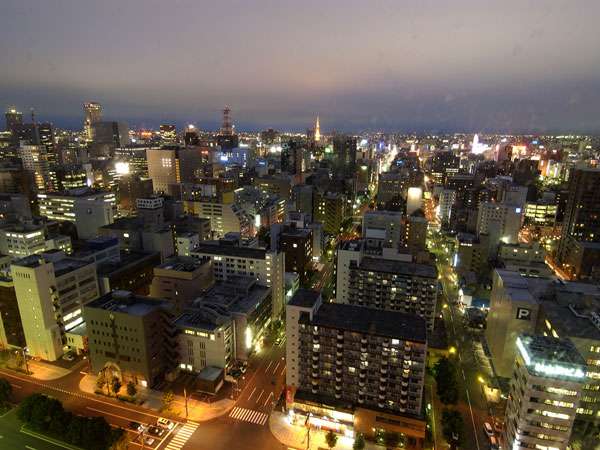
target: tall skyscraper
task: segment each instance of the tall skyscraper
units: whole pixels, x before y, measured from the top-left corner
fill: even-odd
[[[231,109],[227,105],[223,110],[223,117],[222,126],[220,132],[221,135],[232,135],[233,133],[233,125],[231,117]]]
[[[92,125],[102,120],[102,108],[100,104],[96,102],[88,102],[84,104],[84,112],[85,116],[84,123],[84,131],[90,141],[92,138]]]
[[[588,278],[594,270],[600,268],[600,251],[597,247],[600,242],[600,169],[576,169],[571,171],[569,182],[567,206],[564,215],[561,238],[558,251],[558,259],[564,271],[573,278]]]
[[[314,138],[315,142],[320,142],[321,139],[320,124],[319,116],[317,115],[315,126]]]
[[[221,128],[217,137],[217,141],[221,148],[221,149],[226,150],[238,147],[239,142],[238,137],[234,132],[234,127],[231,115],[231,110],[227,105],[223,110],[223,119]]]
[[[23,125],[23,114],[17,110],[13,107],[10,107],[5,113],[6,127],[6,131],[14,132],[13,130],[18,126]]]
[[[175,144],[177,141],[177,133],[175,125],[167,124],[163,124],[159,126],[160,139],[162,144]]]

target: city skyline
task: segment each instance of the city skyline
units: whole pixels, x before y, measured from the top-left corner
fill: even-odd
[[[304,2],[301,10],[288,3],[230,4],[130,2],[93,4],[5,2],[0,21],[0,47],[6,62],[0,84],[0,98],[26,112],[34,106],[40,118],[68,128],[82,127],[82,103],[96,100],[104,106],[107,120],[126,120],[133,128],[156,127],[161,123],[195,123],[200,129],[217,130],[223,105],[230,104],[237,129],[252,131],[269,128],[303,131],[320,115],[324,132],[397,131],[531,132],[536,133],[569,131],[591,133],[600,132],[600,90],[596,75],[600,66],[600,35],[592,20],[600,10],[600,6],[591,1],[534,3],[494,2],[489,5],[463,0],[449,6],[406,2],[381,2],[376,8],[356,1],[340,9],[337,3]],[[118,32],[106,33],[105,23]],[[576,22],[578,27],[563,27]]]

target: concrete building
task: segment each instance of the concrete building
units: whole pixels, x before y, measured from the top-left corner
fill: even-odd
[[[153,269],[161,263],[161,255],[157,252],[146,252],[134,250],[124,250],[119,252],[119,258],[104,261],[100,263],[97,268],[98,280],[101,296],[114,290],[127,290],[140,295],[148,295],[153,276]]]
[[[457,194],[455,190],[448,189],[444,189],[439,193],[438,209],[436,214],[440,221],[442,225],[446,225],[450,223],[452,211],[457,199]]]
[[[129,127],[127,123],[110,121],[99,121],[91,124],[91,131],[92,141],[96,144],[103,144],[113,148],[124,147],[129,144]]]
[[[95,191],[85,188],[59,193],[38,194],[40,214],[51,220],[73,223],[76,227],[79,239],[89,239],[97,236],[99,228],[113,223],[117,208],[115,195],[113,192]]]
[[[175,251],[178,256],[190,256],[191,252],[195,250],[200,243],[201,239],[199,233],[189,232],[175,233]]]
[[[411,254],[415,258],[428,252],[427,247],[427,238],[428,222],[426,218],[421,215],[413,214],[403,218],[402,223],[400,246],[400,252]]]
[[[368,247],[375,248],[387,247],[398,249],[402,238],[402,221],[404,216],[401,212],[377,210],[375,211],[368,211],[364,213],[362,224],[362,236],[366,241]]]
[[[524,275],[533,277],[538,276],[551,276],[552,272],[549,267],[545,264],[546,250],[537,242],[533,243],[500,244],[498,258],[502,263],[506,269],[520,272]]]
[[[406,213],[409,216],[422,207],[422,201],[423,193],[422,188],[413,186],[408,188],[407,192],[407,196]]]
[[[99,373],[106,370],[112,375],[120,378],[125,383],[132,381],[145,387],[153,387],[176,372],[178,362],[177,331],[174,325],[173,307],[169,302],[149,297],[138,296],[126,291],[114,291],[99,298],[85,306],[84,312],[89,338],[89,355],[92,373]]]
[[[95,264],[67,257],[60,250],[31,256],[15,261],[10,267],[29,355],[49,361],[54,361],[60,358],[68,348],[66,337],[68,332],[84,322],[82,311],[85,305],[98,297],[99,293]]]
[[[435,266],[420,264],[394,259],[387,259],[383,256],[367,254],[363,241],[349,241],[343,243],[338,250],[336,302],[364,306],[392,311],[398,311],[415,314],[426,320],[428,330],[432,332],[434,322],[437,299],[437,271]]]
[[[479,205],[477,220],[477,235],[486,234],[490,236],[490,244],[493,248],[492,252],[497,251],[497,244],[501,242],[509,244],[513,244],[518,242],[518,234],[521,227],[523,215],[523,208],[508,204],[492,202],[484,202]]]
[[[313,215],[315,222],[319,222],[323,224],[323,228],[326,233],[334,235],[339,234],[342,223],[346,216],[346,204],[347,200],[344,194],[328,192],[323,194],[317,193],[314,206],[315,208]]]
[[[517,338],[516,345],[518,350],[514,368],[506,411],[505,441],[507,448],[515,450],[524,450],[533,448],[567,450],[585,377],[586,363],[572,343],[567,339],[529,335],[523,335]]]
[[[10,348],[22,349],[26,346],[26,342],[17,299],[14,284],[9,271],[7,274],[3,269],[0,272],[0,346],[5,349]]]
[[[460,276],[470,272],[477,274],[483,273],[489,266],[489,237],[486,235],[481,235],[478,237],[469,233],[457,233],[456,237],[455,252],[452,263],[452,265]]]
[[[220,238],[229,232],[240,233],[246,237],[253,235],[254,231],[254,218],[249,215],[246,211],[234,202],[232,195],[224,195],[221,201],[216,199],[194,200],[188,200],[184,201],[184,208],[186,213],[191,214],[197,217],[210,220],[210,228],[214,238]]]
[[[243,247],[239,239],[228,240],[222,239],[218,241],[206,241],[200,244],[195,251],[191,253],[191,257],[198,258],[211,257],[216,281],[225,281],[232,277],[241,275],[253,277],[259,282],[272,289],[272,319],[280,317],[283,313],[284,297],[285,293],[284,288],[285,258],[283,253],[276,250],[269,250],[262,248]]]
[[[298,228],[294,225],[283,225],[277,224],[271,227],[271,248],[278,248],[285,256],[285,267],[287,272],[294,272],[298,274],[301,283],[305,283],[308,281],[313,259],[313,241],[312,230],[309,228]]]
[[[558,208],[558,206],[554,200],[550,201],[527,202],[525,206],[525,221],[528,223],[539,226],[548,226],[553,227],[556,223],[556,219]]]
[[[181,171],[177,148],[152,148],[146,150],[146,154],[148,167],[148,173],[149,177],[152,181],[154,193],[172,193],[172,187],[181,183]]]
[[[207,289],[214,284],[214,277],[212,264],[212,260],[208,257],[201,258],[183,257],[179,256],[168,259],[162,264],[154,268],[154,275],[150,289],[150,296],[166,300],[175,305],[175,311],[180,312],[185,308],[190,306],[194,299],[198,297]]]
[[[14,258],[20,258],[42,252],[46,250],[46,246],[45,233],[43,227],[30,226],[30,227],[11,225],[0,228],[0,254],[8,255]]]
[[[427,345],[425,321],[417,316],[350,305],[322,303],[319,293],[299,289],[286,308],[287,370],[286,379],[288,394],[285,399],[294,423],[331,428],[340,433],[359,432],[371,437],[384,430],[402,433],[406,440],[406,448],[422,448],[426,426],[421,415]]]

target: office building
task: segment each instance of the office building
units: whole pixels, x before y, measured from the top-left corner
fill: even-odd
[[[402,231],[400,245],[400,252],[411,254],[414,258],[427,254],[427,239],[428,221],[419,210],[412,215],[403,217],[402,222]]]
[[[150,296],[166,300],[175,305],[175,309],[178,313],[188,306],[207,289],[214,284],[214,277],[211,259],[209,257],[201,258],[184,257],[180,256],[167,259],[164,263],[154,268],[154,275],[150,289]]]
[[[552,272],[549,267],[545,264],[546,250],[537,242],[532,243],[504,244],[499,245],[498,259],[506,269],[516,271],[527,276],[551,276]]]
[[[573,169],[570,174],[569,178],[567,206],[565,211],[559,246],[557,254],[559,262],[566,273],[574,279],[583,279],[590,278],[600,265],[600,216],[598,212],[600,208],[600,169]]]
[[[395,211],[386,211],[379,210],[375,211],[369,211],[365,212],[362,222],[362,236],[366,241],[368,247],[373,248],[377,248],[386,247],[398,249],[402,238],[402,227],[403,213]]]
[[[433,330],[438,291],[437,272],[435,266],[413,263],[409,260],[387,259],[382,255],[370,255],[363,241],[346,241],[341,244],[338,250],[337,267],[336,302],[415,314],[425,319],[429,331]]]
[[[210,228],[214,238],[222,238],[228,233],[239,233],[245,237],[249,237],[253,235],[255,230],[254,221],[254,217],[250,216],[241,206],[234,202],[231,193],[226,193],[220,198],[207,198],[199,200],[188,200],[184,201],[184,206],[185,212],[197,217],[210,220]]]
[[[89,140],[93,140],[92,126],[102,120],[102,108],[100,104],[96,102],[87,102],[83,104],[84,108],[84,134]]]
[[[276,225],[271,227],[271,236],[272,248],[278,248],[285,256],[285,270],[288,272],[294,272],[298,274],[300,282],[304,283],[308,282],[313,259],[313,237],[311,228],[298,228],[294,225]]]
[[[417,316],[356,306],[322,302],[319,293],[299,289],[286,307],[286,363],[287,405],[291,419],[296,423],[330,428],[342,433],[360,432],[371,438],[381,431],[393,431],[405,436],[407,449],[422,448],[425,430],[425,424],[422,418],[422,403],[427,345],[425,321]]]
[[[23,114],[17,110],[13,107],[8,109],[5,113],[5,130],[14,134],[14,130],[23,124]]]
[[[334,167],[336,173],[344,177],[352,177],[356,171],[357,149],[357,142],[356,138],[348,136],[334,136],[333,141]]]
[[[126,147],[129,143],[129,126],[123,122],[104,122],[91,123],[91,129],[92,139],[95,144],[104,144],[112,148]]]
[[[567,450],[580,397],[585,379],[586,363],[572,343],[567,339],[529,335],[522,335],[517,338],[516,346],[518,350],[506,409],[505,441],[507,448],[514,450],[523,450],[533,448]]]
[[[315,209],[313,215],[314,221],[323,224],[323,231],[329,234],[336,235],[340,233],[342,223],[346,216],[347,201],[346,196],[340,193],[327,192],[325,193],[317,193],[314,206]]]
[[[161,144],[166,145],[173,145],[177,143],[177,131],[175,125],[166,124],[162,124],[159,128],[159,132]]]
[[[558,206],[554,201],[540,201],[538,202],[527,202],[525,206],[525,221],[530,224],[538,226],[555,226]]]
[[[486,234],[490,236],[490,244],[494,246],[494,252],[497,248],[497,244],[501,242],[509,244],[513,244],[518,242],[518,234],[521,227],[523,214],[523,208],[508,204],[492,202],[484,202],[479,205],[477,220],[477,235]]]
[[[10,264],[7,271],[3,270],[2,264],[0,262],[0,344],[4,349],[9,348],[22,349],[26,346],[26,342],[13,280],[10,274]]]
[[[177,339],[177,331],[174,325],[173,307],[169,302],[149,297],[138,296],[126,291],[113,291],[86,305],[84,312],[89,339],[89,355],[92,372],[98,374],[106,368],[118,372],[124,384],[130,381],[145,387],[154,387],[176,371],[178,362]]]
[[[120,246],[124,249],[148,252],[158,252],[161,256],[162,261],[174,255],[175,251],[172,228],[168,224],[158,225],[152,224],[147,226],[142,219],[138,217],[128,217],[126,218],[120,218],[111,223],[100,228],[98,235],[103,236],[116,238],[119,240]]]
[[[54,361],[60,358],[68,348],[67,341],[69,332],[83,323],[82,309],[88,303],[98,297],[99,293],[95,264],[67,257],[60,251],[51,251],[40,255],[34,255],[12,262],[11,271],[29,355],[49,361]]]
[[[154,192],[161,193],[171,193],[173,186],[178,185],[181,181],[180,162],[178,156],[178,150],[175,148],[170,148],[166,149],[149,149],[146,151],[148,166],[148,173],[153,185]]]
[[[11,256],[13,258],[20,258],[42,252],[46,250],[45,233],[43,227],[18,225],[7,225],[0,228],[0,254]]]
[[[413,186],[408,188],[407,194],[406,213],[409,216],[422,207],[422,201],[423,193],[422,188]]]
[[[238,237],[230,239],[222,239],[218,241],[206,241],[201,243],[191,255],[196,258],[211,257],[216,281],[225,281],[231,277],[240,275],[253,277],[259,282],[272,289],[272,318],[277,318],[283,313],[284,297],[284,283],[285,263],[284,254],[274,249],[244,247]]]
[[[489,237],[485,234],[478,237],[469,233],[457,233],[455,241],[455,253],[453,257],[452,264],[458,274],[463,276],[470,272],[477,274],[482,274],[489,268]]]
[[[452,210],[456,202],[457,198],[457,194],[455,190],[444,189],[439,193],[438,209],[436,210],[436,214],[440,221],[443,226],[450,224],[451,214],[452,216]]]
[[[40,145],[20,145],[17,150],[19,158],[21,159],[24,170],[28,171],[31,175],[34,181],[35,189],[39,192],[45,192],[52,191],[54,188],[51,177],[48,155],[45,147]]]
[[[57,193],[38,194],[40,214],[51,220],[73,223],[76,227],[79,239],[88,239],[98,236],[100,228],[113,223],[116,212],[116,198],[114,192],[100,191],[95,191],[88,188],[83,188]]]

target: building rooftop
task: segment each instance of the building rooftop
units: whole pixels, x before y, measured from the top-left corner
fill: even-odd
[[[85,308],[91,308],[100,309],[132,315],[139,316],[144,316],[159,309],[171,309],[172,305],[168,302],[164,300],[148,297],[136,295],[128,291],[122,291],[116,290],[102,296],[86,305]]]
[[[579,353],[574,344],[568,339],[561,339],[548,336],[524,334],[517,339],[517,347],[526,364],[535,374],[554,377],[585,378],[586,362]]]
[[[392,260],[365,256],[359,264],[359,268],[363,270],[396,274],[420,276],[437,279],[437,270],[434,266],[396,260]]]
[[[193,272],[211,261],[210,257],[195,258],[191,257],[179,256],[168,258],[165,262],[157,266],[156,269],[161,269],[166,271],[183,272]]]
[[[266,257],[267,250],[263,248],[258,248],[244,247],[219,241],[203,241],[196,247],[192,253],[197,254],[205,254],[237,257],[255,259],[265,259]]]
[[[298,289],[287,304],[294,306],[306,308],[312,308],[318,301],[321,295],[320,292],[312,290],[306,289]]]
[[[339,329],[417,342],[426,343],[426,320],[416,315],[393,311],[388,311],[346,304],[324,303],[319,308],[311,321],[312,325]]]
[[[64,254],[61,250],[54,249],[40,254],[32,255],[19,259],[13,262],[13,265],[18,266],[32,268],[36,268],[46,263],[53,263],[55,276],[59,277],[73,271],[92,263],[84,261],[67,257]]]
[[[98,263],[97,271],[98,275],[105,277],[117,274],[117,273],[128,270],[133,266],[146,263],[146,262],[155,260],[160,261],[160,252],[146,252],[135,250],[121,250],[119,260],[109,260]]]
[[[258,308],[261,304],[271,293],[271,288],[259,284],[254,278],[247,276],[229,276],[226,282],[218,282],[203,295],[194,301],[193,307],[209,304],[222,307],[227,312],[247,314]]]

